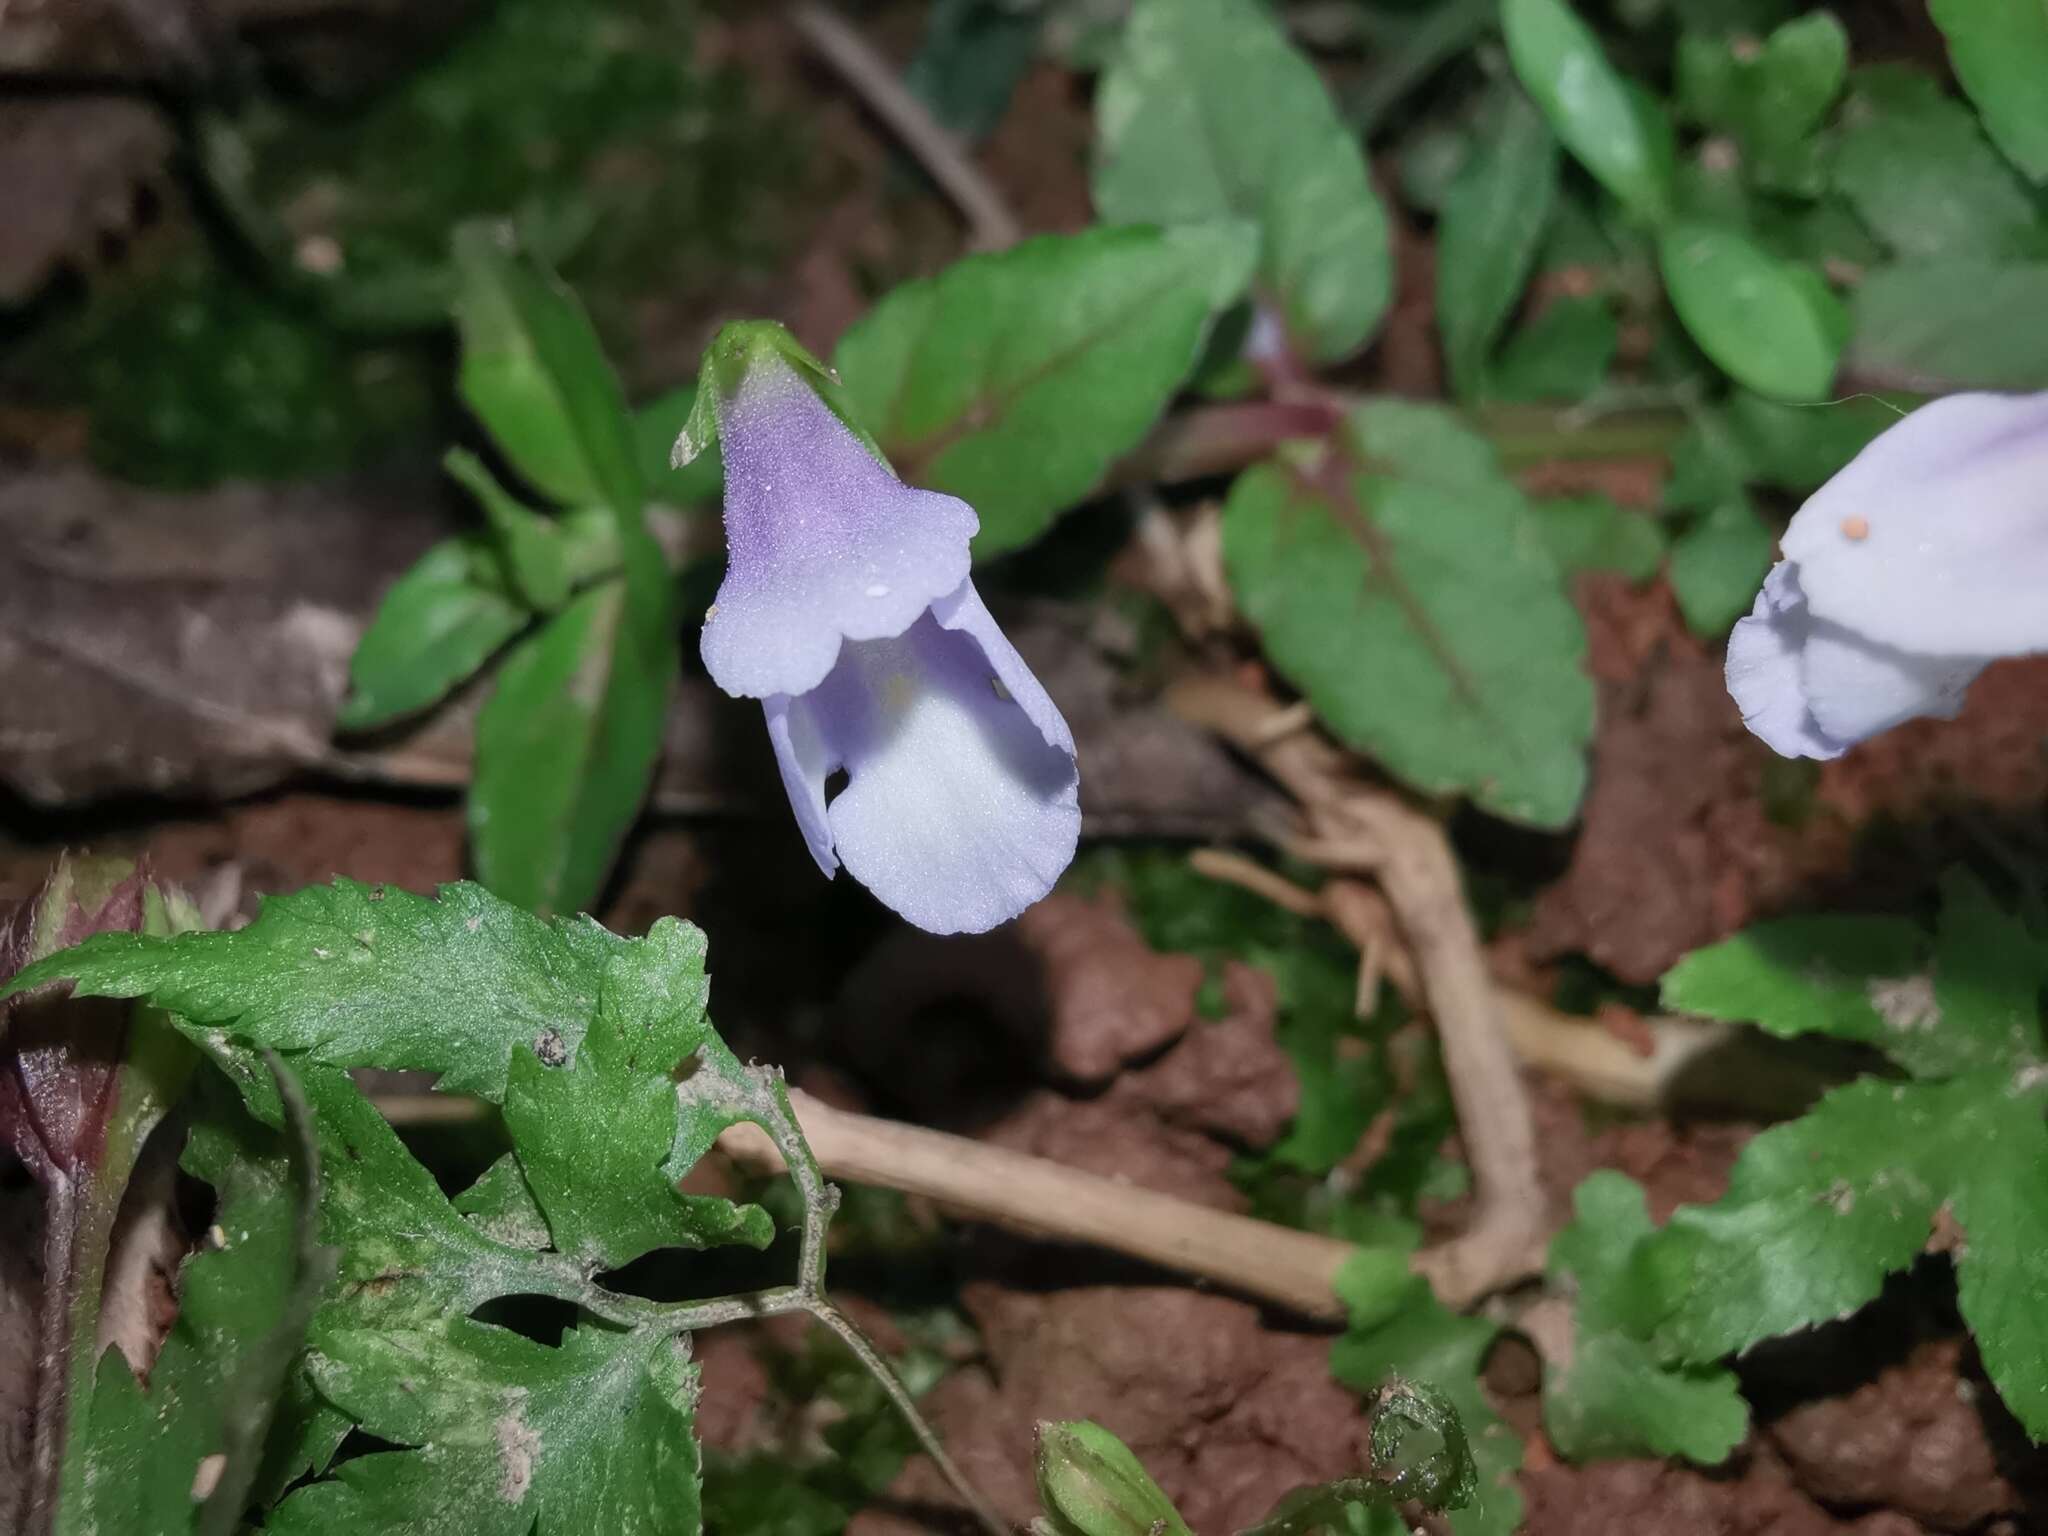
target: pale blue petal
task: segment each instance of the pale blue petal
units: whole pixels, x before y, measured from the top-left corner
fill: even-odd
[[[1781,756],[1829,759],[1840,756],[1848,744],[1823,732],[1810,707],[1806,690],[1803,652],[1811,631],[1811,618],[1798,594],[1791,566],[1782,563],[1772,569],[1750,615],[1738,621],[1728,639],[1725,667],[1726,684],[1741,713],[1745,726]]]
[[[2048,394],[2020,396],[1972,393],[1949,396],[1920,408],[1879,437],[1803,505],[1783,539],[1784,556],[1799,567],[1801,585],[1814,618],[1840,626],[1872,644],[1918,655],[1966,658],[2048,651]]]
[[[811,706],[777,694],[764,701],[767,729],[785,791],[808,847],[821,871],[830,878],[838,869],[828,817],[825,790],[828,776],[840,766],[826,745]]]
[[[893,638],[968,578],[970,541],[979,524],[971,507],[956,498],[906,487],[872,455],[789,363],[771,357],[751,367],[720,409],[728,566],[700,640],[703,658],[711,677],[729,694],[765,699],[778,694],[796,697],[819,685],[833,668],[843,642]]]

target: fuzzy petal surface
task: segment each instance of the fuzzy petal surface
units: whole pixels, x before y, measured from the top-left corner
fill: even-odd
[[[1808,500],[1794,518],[1782,542],[1815,619],[1840,627],[1875,645],[1922,656],[1985,657],[2048,650],[2048,393],[2023,396],[1966,392],[1933,401],[1886,431]]]
[[[806,695],[770,702],[770,733],[794,809],[822,869],[835,859],[882,901],[914,924],[935,933],[980,932],[1011,919],[1047,893],[1073,856],[1079,834],[1078,776],[1071,735],[1063,719],[965,581],[962,588],[895,638],[848,642],[826,681]],[[843,767],[847,784],[828,804],[824,793],[828,776]]]
[[[732,395],[720,403],[719,425],[724,464],[728,568],[701,636],[702,657],[712,678],[729,694],[765,699],[808,694],[832,672],[843,643],[898,637],[934,604],[966,581],[978,518],[965,501],[905,486],[873,455],[789,363],[770,357],[749,368]]]

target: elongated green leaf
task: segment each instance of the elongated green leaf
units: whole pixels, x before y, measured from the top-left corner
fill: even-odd
[[[1671,545],[1670,572],[1674,593],[1688,625],[1696,634],[1710,638],[1724,634],[1751,606],[1772,561],[1776,538],[1747,498],[1735,493],[1713,506]]]
[[[1686,328],[1708,357],[1738,382],[1765,395],[1782,398],[1813,398],[1826,393],[1849,329],[1845,310],[1816,271],[1776,258],[1732,227],[1689,221],[1672,226],[1659,240],[1659,264],[1673,305]]]
[[[1224,555],[1233,590],[1276,662],[1338,734],[1405,779],[1431,791],[1462,790],[1494,813],[1544,827],[1570,821],[1585,783],[1584,751],[1592,726],[1594,692],[1582,668],[1585,636],[1529,506],[1493,460],[1489,447],[1440,409],[1385,400],[1362,407],[1352,420],[1348,453],[1313,471],[1273,463],[1249,470],[1233,487],[1224,516]]]
[[[572,912],[594,903],[622,839],[639,812],[659,753],[665,711],[678,660],[676,628],[665,611],[637,614],[626,584],[614,582],[588,589],[519,646],[507,660],[478,722],[477,765],[468,807],[477,870],[486,884],[507,899],[542,912]]]
[[[1672,211],[1674,150],[1670,125],[1660,105],[1613,67],[1595,34],[1563,0],[1504,0],[1501,15],[1510,57],[1523,86],[1540,107],[1560,140],[1600,183],[1639,218],[1652,223],[1662,222]]]
[[[1620,327],[1606,298],[1596,295],[1559,297],[1510,337],[1492,363],[1486,380],[1488,396],[1507,401],[1583,400],[1600,387],[1616,355]]]
[[[1437,238],[1437,315],[1451,378],[1461,395],[1477,393],[1487,354],[1520,297],[1546,229],[1557,186],[1556,143],[1525,96],[1510,86],[1501,90],[1498,109],[1473,154],[1445,192]]]
[[[2008,262],[1967,259],[1901,265],[1872,271],[1857,288],[1853,298],[1853,339],[1848,361],[1858,374],[1887,384],[1934,392],[1972,388],[2022,390],[2048,388],[2048,261]]]
[[[2048,228],[2029,189],[1983,135],[1967,107],[1944,93],[1934,80],[1899,66],[1860,70],[1841,116],[1841,140],[1834,158],[1833,182],[1879,239],[1902,259],[2024,258],[2048,255]]]
[[[637,524],[643,491],[623,397],[586,315],[567,289],[510,249],[503,231],[488,225],[466,225],[457,231],[454,247],[460,278],[456,315],[462,342],[460,390],[506,457],[535,487],[565,506],[603,505]]]
[[[1988,132],[2010,160],[2036,183],[2048,181],[2048,67],[2048,7],[2035,0],[1930,0],[1929,13],[1947,40],[1951,62],[1963,86],[1977,106]]]
[[[495,550],[482,536],[467,536],[438,543],[392,586],[350,661],[350,692],[339,713],[339,726],[357,731],[385,724],[430,707],[475,673],[493,654],[531,621],[532,611],[512,593]]]
[[[849,406],[906,481],[965,498],[982,517],[976,552],[983,557],[1028,543],[1059,513],[1089,495],[1116,458],[1137,445],[1193,367],[1214,314],[1238,297],[1250,273],[1253,234],[1246,226],[1106,230],[1032,240],[1011,250],[961,261],[938,276],[897,288],[842,338],[835,355]]]
[[[1623,1174],[1603,1170],[1588,1177],[1573,1194],[1575,1221],[1553,1240],[1548,1263],[1552,1284],[1573,1298],[1574,1337],[1568,1364],[1545,1371],[1543,1398],[1546,1431],[1559,1452],[1574,1460],[1650,1455],[1680,1456],[1709,1466],[1723,1461],[1747,1433],[1749,1415],[1733,1372],[1712,1367],[1666,1367],[1628,1329],[1641,1303],[1631,1295],[1631,1252],[1652,1230],[1641,1188]]]
[[[1179,224],[1226,219],[1248,219],[1259,229],[1259,275],[1298,347],[1327,361],[1353,352],[1371,336],[1391,297],[1392,261],[1385,218],[1368,176],[1362,149],[1334,109],[1311,62],[1295,51],[1257,0],[1137,0],[1121,46],[1097,93],[1098,141],[1092,187],[1101,217],[1113,223]]]
[[[443,457],[444,470],[474,496],[492,528],[505,571],[523,602],[537,612],[551,612],[566,601],[571,585],[570,565],[562,536],[555,526],[508,493],[479,458],[463,449],[452,449]]]

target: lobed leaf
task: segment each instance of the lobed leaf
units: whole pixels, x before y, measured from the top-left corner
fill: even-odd
[[[1548,1262],[1551,1285],[1574,1300],[1573,1341],[1568,1363],[1545,1371],[1543,1390],[1544,1428],[1561,1454],[1575,1460],[1636,1456],[1679,1456],[1707,1466],[1722,1462],[1747,1435],[1749,1415],[1733,1373],[1716,1367],[1666,1367],[1630,1329],[1642,1303],[1630,1293],[1635,1281],[1629,1266],[1632,1252],[1653,1231],[1641,1188],[1623,1174],[1605,1170],[1590,1175],[1573,1193],[1575,1220],[1553,1239]]]

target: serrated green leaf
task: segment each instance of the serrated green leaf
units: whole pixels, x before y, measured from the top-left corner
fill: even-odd
[[[426,1536],[561,1536],[583,1532],[692,1535],[699,1530],[700,1458],[693,1425],[699,1378],[684,1339],[654,1324],[626,1332],[589,1324],[569,1329],[556,1348],[533,1342],[509,1331],[458,1317],[416,1330],[328,1330],[318,1333],[310,1366],[321,1389],[373,1434],[415,1450],[376,1453],[342,1463],[334,1477],[299,1490],[278,1507],[264,1528],[284,1536],[402,1530]]]
[[[1649,516],[1623,508],[1603,494],[1588,494],[1539,500],[1534,505],[1541,534],[1560,570],[1568,574],[1584,571],[1611,571],[1639,584],[1652,578],[1663,563],[1665,543],[1659,524]]]
[[[530,259],[516,254],[500,227],[472,223],[455,232],[454,254],[459,276],[456,318],[463,344],[458,387],[507,460],[535,487],[563,506],[608,506],[624,522],[638,523],[644,493],[623,397],[592,326],[572,294]]]
[[[1592,395],[1604,381],[1618,348],[1619,325],[1607,300],[1596,295],[1559,297],[1510,337],[1492,365],[1486,381],[1487,394],[1499,400],[1529,402],[1555,400],[1580,401]]]
[[[1662,1002],[1667,1008],[1730,1022],[1749,1022],[1783,1038],[1812,1033],[1877,1045],[1911,1067],[1922,1036],[1930,1036],[1936,1005],[1929,974],[1934,946],[1923,928],[1908,919],[1880,916],[1819,915],[1770,920],[1683,958],[1662,980]]]
[[[592,905],[651,784],[678,659],[678,631],[667,612],[641,613],[628,582],[612,582],[588,589],[513,649],[477,722],[477,762],[467,809],[478,874],[495,893],[539,912],[569,912]]]
[[[344,730],[363,730],[388,723],[430,707],[475,673],[499,649],[531,621],[531,609],[513,595],[495,551],[482,536],[464,536],[435,545],[389,589],[350,660],[350,693],[340,709],[338,723]]]
[[[667,1246],[707,1247],[740,1242],[763,1248],[775,1235],[766,1211],[717,1198],[680,1195],[669,1162],[678,1138],[679,1109],[673,1070],[712,1038],[704,1012],[703,935],[692,926],[664,917],[641,943],[615,954],[607,965],[598,1010],[572,1065],[560,1049],[514,1051],[504,1111],[526,1183],[544,1213],[557,1250],[593,1267],[617,1269],[646,1253]]]
[[[1376,1280],[1355,1288],[1372,1300],[1367,1310],[1355,1311],[1350,1329],[1332,1346],[1331,1369],[1336,1378],[1360,1392],[1373,1392],[1393,1377],[1428,1384],[1454,1408],[1468,1443],[1478,1482],[1471,1504],[1444,1517],[1455,1536],[1508,1536],[1519,1524],[1524,1506],[1514,1478],[1523,1456],[1523,1442],[1489,1402],[1478,1374],[1499,1327],[1496,1322],[1452,1312],[1437,1301],[1426,1282],[1410,1276],[1396,1305],[1384,1306],[1384,1286]]]
[[[1629,1285],[1642,1302],[1639,1325],[1665,1355],[1680,1360],[1707,1361],[1800,1328],[1847,1315],[1876,1296],[1886,1275],[1909,1265],[1930,1239],[1933,1218],[1965,1167],[1984,1161],[1978,1126],[1988,1103],[2009,1089],[2009,1075],[1980,1073],[1941,1084],[1898,1084],[1868,1078],[1830,1092],[1804,1118],[1763,1131],[1746,1146],[1733,1171],[1727,1196],[1712,1205],[1681,1208],[1664,1228],[1637,1247]]]
[[[1459,395],[1478,393],[1486,357],[1524,289],[1547,226],[1556,193],[1558,170],[1556,142],[1523,93],[1507,84],[1499,91],[1499,104],[1476,147],[1445,192],[1437,235],[1437,309],[1449,373]]]
[[[1882,242],[1903,260],[2028,258],[2048,254],[2048,232],[2037,201],[2011,167],[1984,138],[1968,107],[1945,95],[1935,80],[1896,65],[1859,70],[1841,117],[1840,141],[1834,159],[1833,183]]]
[[[1661,106],[1613,67],[1595,34],[1564,0],[1503,0],[1501,18],[1514,71],[1565,146],[1635,217],[1655,225],[1668,217],[1672,209],[1674,148],[1671,128]]]
[[[1678,101],[1686,114],[1710,128],[1734,135],[1753,155],[1792,144],[1817,127],[1840,92],[1847,73],[1849,48],[1846,30],[1829,12],[1815,11],[1781,24],[1756,49],[1739,51],[1733,36],[1690,31],[1680,38],[1676,66]]]
[[[1713,362],[1737,382],[1766,396],[1797,399],[1819,397],[1829,388],[1849,327],[1846,311],[1818,273],[1807,267],[1778,259],[1736,228],[1686,220],[1665,231],[1658,244],[1659,265],[1673,306],[1690,335]]]
[[[1955,1253],[1960,1311],[1976,1342],[1986,1371],[2005,1404],[2035,1441],[2048,1440],[2048,1277],[2043,1274],[2042,1256],[2048,1249],[2048,1129],[2044,1129],[2044,1070],[2036,1065],[2004,1081],[1977,1103],[1969,1123],[1970,1148],[1960,1161],[1948,1208],[1963,1238]]]
[[[1223,219],[1246,219],[1258,226],[1260,286],[1277,302],[1290,336],[1308,355],[1327,362],[1354,352],[1372,335],[1391,297],[1392,259],[1385,217],[1372,187],[1361,147],[1336,112],[1312,63],[1294,49],[1270,16],[1253,0],[1137,0],[1117,54],[1097,91],[1098,140],[1092,182],[1097,209],[1108,223],[1188,224]]]
[[[195,1025],[221,1025],[241,1039],[330,1064],[405,1067],[440,1073],[440,1088],[502,1100],[509,1054],[552,1030],[573,1053],[595,1012],[605,963],[629,943],[586,918],[544,922],[467,882],[443,886],[433,900],[392,887],[337,880],[334,884],[266,898],[255,922],[236,933],[191,933],[169,940],[106,934],[23,971],[11,990],[71,977],[78,996],[143,996]]]
[[[494,1243],[518,1249],[540,1250],[552,1241],[547,1221],[514,1153],[508,1152],[493,1162],[477,1180],[453,1199],[453,1207]]]
[[[2036,183],[2048,181],[2048,90],[2048,7],[2035,0],[1930,0],[1929,14],[1944,34],[1955,73],[1976,105],[1990,135],[2007,157]]]
[[[1462,790],[1493,813],[1540,826],[1563,826],[1574,814],[1585,780],[1584,750],[1592,727],[1593,691],[1582,668],[1584,633],[1526,501],[1499,469],[1487,445],[1438,408],[1384,400],[1364,406],[1351,419],[1349,451],[1313,472],[1271,463],[1247,471],[1233,487],[1224,515],[1224,557],[1234,593],[1280,667],[1340,735],[1405,779],[1431,791]]]
[[[1776,540],[1748,499],[1736,496],[1714,506],[1673,542],[1670,557],[1671,582],[1686,623],[1697,634],[1711,639],[1722,634],[1750,608],[1772,561]]]
[[[524,604],[540,612],[551,612],[565,603],[571,587],[571,570],[562,535],[554,525],[506,491],[477,456],[462,449],[452,449],[443,457],[443,469],[473,495],[491,526],[504,569]]]
[[[2020,390],[2048,389],[2048,263],[1970,259],[1910,263],[1873,270],[1857,287],[1852,299],[1853,339],[1847,363],[1860,376],[1931,393],[1970,388]]]
[[[1570,1460],[1634,1456],[1681,1456],[1704,1465],[1718,1464],[1742,1441],[1748,1429],[1748,1412],[1733,1372],[1717,1368],[1664,1366],[1628,1329],[1639,1306],[1629,1295],[1631,1252],[1653,1231],[1641,1188],[1623,1174],[1603,1170],[1588,1177],[1574,1193],[1575,1220],[1552,1241],[1549,1258],[1550,1283],[1574,1301],[1574,1337],[1568,1365],[1545,1371],[1543,1398],[1545,1427],[1554,1446]]]
[[[1932,995],[1935,1015],[1922,1027],[1929,1038],[1915,1043],[1910,1059],[1894,1050],[1894,1056],[1920,1075],[1963,1071],[1982,1066],[2026,1071],[2043,1061],[2042,994],[2048,982],[2048,953],[2016,914],[1999,905],[1979,878],[1959,867],[1946,873],[1941,883],[1942,902],[1936,938]]]
[[[905,481],[962,497],[981,515],[976,554],[983,557],[1030,542],[1060,513],[1089,495],[1115,460],[1139,443],[1198,360],[1213,315],[1235,302],[1249,276],[1253,235],[1247,226],[1104,230],[1030,240],[1012,250],[960,261],[936,277],[899,286],[844,335],[834,355],[851,409]]]

